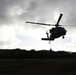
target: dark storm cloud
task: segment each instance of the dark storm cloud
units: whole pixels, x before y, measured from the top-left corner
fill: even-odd
[[[72,16],[73,13],[72,12],[74,12],[75,13],[75,7],[76,7],[75,3],[76,3],[76,1],[75,0],[71,1],[71,0],[68,0],[67,1],[65,0],[63,1],[63,0],[38,0],[37,2],[36,0],[30,0],[28,4],[28,7],[26,8],[26,12],[24,14],[20,15],[24,19],[23,17],[25,17],[25,19],[29,19],[30,20],[31,19],[31,20],[36,20],[36,19],[40,21],[43,21],[44,22],[44,21],[46,22],[46,21],[48,21],[48,17],[49,19],[52,19],[52,17],[54,17],[54,15],[53,15],[55,11],[58,11],[59,13],[63,13],[66,19],[66,21],[69,21],[67,19],[75,17],[75,16]],[[69,16],[68,15],[69,15]],[[67,17],[68,16],[68,17]]]
[[[1,24],[5,24],[9,23],[11,18],[8,18],[10,17],[6,14],[8,11],[8,6],[9,8],[8,0],[0,0],[0,26]]]
[[[28,1],[26,0],[27,2],[24,3],[24,0],[0,0],[0,24],[7,24],[12,23],[14,18],[8,14],[9,12],[12,8],[12,7],[17,6],[19,6],[23,8],[25,5],[26,7],[26,5]]]
[[[15,15],[14,17],[18,20],[23,21],[27,20],[31,21],[35,21],[44,22],[48,21],[52,22],[54,16],[54,12],[58,11],[59,13],[63,13],[64,14],[63,18],[64,17],[66,21],[65,22],[64,24],[76,24],[76,13],[75,15],[76,10],[75,9],[76,5],[76,1],[75,0],[71,1],[73,0],[37,0],[39,1],[35,0],[0,0],[0,23],[6,23],[4,24],[11,23],[12,22],[14,18],[11,18],[13,17],[6,14],[11,10],[11,9],[13,6],[17,6],[21,8],[24,12],[23,13],[19,15]],[[62,24],[63,22],[65,20],[62,20]]]
[[[0,24],[4,22],[7,22],[7,18],[8,18],[6,14],[7,10],[7,1],[5,0],[0,0]]]

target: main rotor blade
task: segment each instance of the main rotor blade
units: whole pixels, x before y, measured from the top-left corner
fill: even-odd
[[[58,25],[61,26],[76,26],[76,25]]]
[[[59,18],[57,22],[57,25],[59,25],[59,23],[63,15],[64,14],[60,14]]]
[[[52,26],[56,26],[53,24],[48,24],[42,23],[32,22],[26,21],[26,23],[36,24],[43,25]]]

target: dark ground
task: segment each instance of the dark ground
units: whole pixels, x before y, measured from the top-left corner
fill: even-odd
[[[53,58],[55,59],[0,59],[0,75],[76,75],[76,58],[69,58],[57,59]]]

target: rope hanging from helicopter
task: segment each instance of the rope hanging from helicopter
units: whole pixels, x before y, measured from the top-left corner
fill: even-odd
[[[46,34],[48,39],[50,39],[50,34],[48,30],[47,29]],[[52,41],[49,40],[50,49],[52,49]]]

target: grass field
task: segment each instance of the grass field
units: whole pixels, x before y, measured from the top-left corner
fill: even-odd
[[[76,59],[72,59],[74,58],[70,59],[66,58],[67,59],[0,59],[0,75],[76,75]]]

